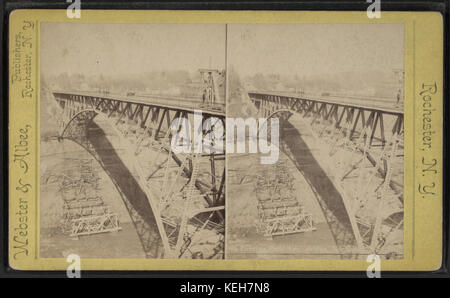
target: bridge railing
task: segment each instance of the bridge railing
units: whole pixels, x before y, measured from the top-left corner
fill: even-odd
[[[390,101],[385,98],[361,96],[340,96],[329,95],[325,96],[311,93],[298,93],[262,91],[250,91],[247,93],[251,96],[269,99],[267,98],[274,97],[282,101],[286,101],[294,99],[306,100],[321,103],[332,104],[352,108],[361,108],[370,111],[381,111],[387,114],[394,114],[398,115],[403,114],[403,103],[396,103],[394,100]]]
[[[159,105],[184,108],[192,110],[197,109],[212,109],[219,110],[225,112],[225,103],[204,103],[200,98],[190,97],[169,96],[163,95],[144,94],[134,95],[127,95],[112,93],[101,92],[85,91],[54,91],[53,94],[62,94],[78,96],[84,96],[100,98],[106,98],[126,102],[132,102],[142,104],[155,105]]]

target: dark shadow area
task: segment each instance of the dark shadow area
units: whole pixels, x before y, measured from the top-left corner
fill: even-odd
[[[282,130],[280,139],[283,152],[292,160],[297,168],[302,174],[326,206],[327,209],[332,212],[340,223],[354,236],[351,226],[350,220],[345,207],[342,196],[335,187],[330,179],[312,154],[310,149],[302,137],[301,133],[293,125],[287,121],[283,121]]]
[[[145,250],[150,249],[153,254],[157,255],[162,246],[162,240],[157,225],[155,216],[146,195],[137,182],[130,171],[118,155],[113,146],[107,138],[104,132],[95,122],[91,122],[87,130],[87,139],[93,147],[97,156],[96,157],[121,194],[122,198],[127,201],[125,204],[136,227],[137,231]],[[140,227],[134,214],[135,211],[145,223],[145,227]],[[132,206],[133,210],[130,210],[129,204]],[[152,247],[147,247],[148,243]]]

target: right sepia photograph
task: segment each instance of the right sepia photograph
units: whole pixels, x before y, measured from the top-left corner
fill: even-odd
[[[226,209],[225,259],[366,259],[367,255],[376,254],[383,259],[403,259],[404,217],[404,28],[403,24],[228,24],[227,29],[227,83],[226,110],[227,114]]]

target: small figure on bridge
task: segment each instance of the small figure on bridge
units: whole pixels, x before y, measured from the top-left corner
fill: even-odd
[[[209,85],[207,89],[207,94],[208,102],[210,103],[214,103],[214,97],[212,89]]]
[[[206,100],[206,93],[207,93],[206,89],[203,90],[202,99],[202,103],[205,104]]]
[[[397,95],[397,103],[396,101],[397,107],[399,105],[401,97],[401,89],[399,89]]]

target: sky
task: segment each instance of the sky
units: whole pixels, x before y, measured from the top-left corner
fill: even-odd
[[[402,24],[272,24],[229,24],[228,29],[228,62],[235,68],[239,75],[245,76],[258,73],[315,76],[322,74],[352,71],[353,72],[366,72],[370,70],[382,70],[403,69],[404,28]]]
[[[93,24],[68,23],[43,23],[41,29],[41,68],[43,73],[49,75],[57,75],[65,72],[89,75],[101,75],[132,74],[155,71],[185,70],[191,72],[196,72],[198,68],[205,68],[210,66],[219,69],[225,69],[225,25],[221,24]]]
[[[257,73],[308,76],[344,72],[366,72],[370,70],[382,70],[403,69],[404,28],[402,24],[238,24],[229,24],[225,40],[225,24],[93,24],[71,23],[43,23],[41,31],[41,68],[44,74],[79,73],[87,75],[98,75],[133,74],[154,71],[183,70],[194,72],[199,68],[211,67],[219,69],[225,68],[225,43],[227,39],[228,64],[233,66],[240,75],[252,75]]]

